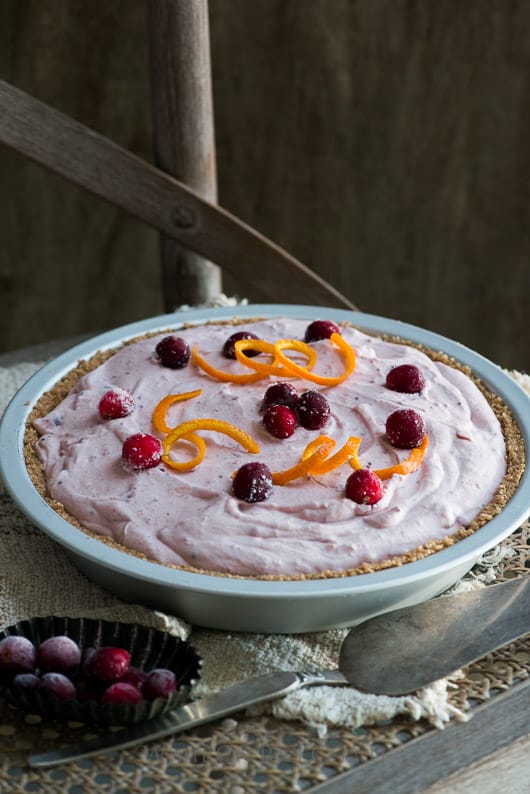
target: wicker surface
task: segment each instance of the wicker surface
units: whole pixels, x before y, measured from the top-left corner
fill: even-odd
[[[95,735],[96,731],[85,726],[46,722],[34,715],[24,716],[0,702],[0,791],[16,794],[42,790],[72,794],[87,790],[115,792],[206,792],[232,794],[305,791],[394,748],[398,748],[414,737],[435,729],[425,723],[402,718],[352,731],[345,729],[330,729],[326,736],[320,736],[301,723],[262,718],[249,718],[239,715],[212,726],[206,726],[177,737],[49,770],[35,771],[26,766],[25,759],[29,752],[42,751]],[[488,656],[466,669],[464,678],[456,681],[450,700],[466,713],[530,676],[530,635]],[[503,543],[515,553],[499,562],[498,581],[526,574],[529,568],[530,526],[528,522]],[[476,567],[470,575],[481,574]]]

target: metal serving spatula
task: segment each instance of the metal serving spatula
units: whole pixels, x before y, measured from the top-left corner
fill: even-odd
[[[109,751],[127,748],[143,742],[156,740],[220,718],[253,705],[281,697],[302,687],[321,685],[352,685],[359,689],[378,694],[397,695],[414,691],[447,675],[530,631],[530,576],[462,594],[443,597],[381,615],[351,629],[342,645],[338,670],[309,673],[280,671],[244,681],[214,695],[197,700],[154,719],[99,738],[49,752],[30,756],[27,762],[34,767],[50,767]]]

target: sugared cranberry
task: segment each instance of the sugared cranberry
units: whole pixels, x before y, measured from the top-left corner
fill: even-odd
[[[155,351],[160,363],[164,366],[173,369],[179,369],[186,366],[190,357],[190,348],[183,338],[172,335],[163,338],[156,346]]]
[[[322,428],[328,421],[330,414],[330,406],[325,396],[319,392],[314,390],[310,390],[305,392],[300,396],[297,409],[300,423],[304,428],[313,430]]]
[[[160,441],[155,437],[146,433],[137,433],[127,438],[124,442],[122,448],[122,462],[125,469],[135,471],[148,469],[157,466],[160,462],[162,454],[162,447]]]
[[[346,497],[354,501],[359,504],[373,505],[381,499],[383,494],[382,483],[378,475],[370,469],[360,469],[353,472],[348,478],[346,482]]]
[[[402,449],[411,449],[420,446],[423,442],[426,431],[424,420],[417,412],[411,409],[398,409],[388,416],[386,423],[386,434],[389,441],[394,447]]]
[[[329,339],[333,333],[341,333],[339,326],[332,321],[326,320],[315,320],[308,325],[305,332],[304,341],[307,343],[318,341],[324,339]]]
[[[36,663],[36,651],[35,647],[31,641],[24,637],[16,635],[11,635],[4,638],[0,643],[0,677],[3,679],[8,679],[20,673],[30,673],[34,671]]]
[[[177,690],[176,675],[171,671],[164,668],[159,668],[151,671],[148,675],[143,687],[142,693],[145,699],[151,701],[157,698],[166,698],[172,692]]]
[[[263,414],[263,423],[267,431],[276,438],[280,439],[284,439],[292,436],[296,428],[296,417],[293,411],[288,406],[275,404],[266,408]]]
[[[252,462],[241,466],[234,477],[232,486],[234,495],[238,498],[251,503],[261,502],[269,497],[272,492],[272,475],[270,470],[264,463]]]
[[[96,679],[100,681],[113,682],[117,681],[122,678],[125,673],[128,669],[130,664],[130,655],[126,649],[110,646],[101,646],[85,661],[83,669],[85,675]]]
[[[130,684],[137,688],[137,689],[141,691],[147,677],[147,673],[140,669],[136,667],[131,666],[120,679],[121,682]]]
[[[37,666],[42,672],[60,672],[65,674],[74,672],[78,668],[81,658],[81,652],[77,643],[67,636],[60,635],[48,638],[41,643],[38,648],[36,660]]]
[[[299,396],[297,391],[293,385],[287,382],[278,382],[271,385],[266,391],[263,400],[263,408],[266,408],[271,405],[283,405],[288,406],[291,410],[295,410],[299,400]]]
[[[70,679],[62,673],[49,672],[41,676],[38,689],[41,694],[63,701],[75,700],[76,696],[76,687]]]
[[[413,394],[421,392],[425,385],[425,381],[421,372],[417,366],[410,364],[402,364],[391,369],[388,373],[386,379],[386,387],[397,392]]]
[[[130,393],[123,389],[116,388],[106,392],[102,397],[98,406],[99,414],[104,420],[108,420],[126,417],[135,409],[135,403],[134,399]]]
[[[13,687],[21,691],[30,692],[35,690],[39,687],[40,683],[40,678],[33,673],[22,673],[15,676],[13,680]]]
[[[109,686],[102,695],[101,702],[103,704],[109,703],[118,705],[127,704],[138,704],[142,699],[142,693],[134,686],[132,684],[120,681]]]
[[[225,358],[231,359],[235,359],[235,344],[237,341],[251,339],[259,339],[259,337],[252,333],[247,331],[239,331],[231,335],[225,342],[222,349],[222,353]],[[243,351],[247,357],[254,357],[259,355],[260,351],[251,349]]]

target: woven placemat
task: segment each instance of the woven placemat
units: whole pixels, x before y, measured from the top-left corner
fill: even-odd
[[[128,792],[142,794],[147,790],[161,792],[211,792],[215,794],[244,794],[249,791],[266,794],[303,791],[407,743],[410,739],[436,729],[429,722],[404,716],[354,729],[331,727],[324,736],[300,722],[267,717],[248,717],[241,715],[158,742],[48,770],[31,770],[25,764],[26,754],[55,748],[60,745],[97,735],[98,731],[83,725],[48,722],[35,715],[24,716],[0,701],[0,792],[20,794],[30,791],[62,792],[66,794],[79,794],[83,791]],[[449,701],[454,708],[472,717],[474,708],[530,677],[530,635],[466,667],[461,678],[454,681],[449,691]],[[530,566],[530,522],[526,523],[501,545],[511,553],[499,555],[496,582],[527,574]],[[491,577],[491,566],[476,565],[467,579]]]

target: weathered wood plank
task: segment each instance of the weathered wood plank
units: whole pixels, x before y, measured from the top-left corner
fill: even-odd
[[[239,278],[246,279],[266,297],[274,297],[277,283],[283,278],[289,281],[306,302],[353,308],[336,290],[308,268],[220,207],[204,200],[188,187],[85,126],[0,80],[0,106],[4,111],[0,119],[0,141],[136,216],[197,253],[211,257]],[[243,259],[255,262],[255,269],[240,267]],[[267,272],[269,279],[256,278],[256,272]]]
[[[470,0],[456,5],[452,0],[396,0],[392,4],[370,0],[252,0],[209,0],[219,193],[222,204],[317,270],[365,310],[417,323],[462,341],[508,367],[530,370],[527,297],[530,291],[530,103],[530,5],[524,0]],[[0,345],[5,349],[34,341],[36,323],[43,338],[96,330],[157,312],[161,306],[156,233],[4,149],[0,151],[2,240],[0,259]],[[111,0],[41,2],[6,0],[0,4],[0,75],[101,132],[142,157],[151,157],[148,33],[145,3]],[[256,297],[231,277],[225,277],[225,292]],[[280,285],[282,300],[298,298]],[[124,275],[132,265],[137,278],[133,282]]]
[[[454,773],[508,746],[517,739],[528,736],[529,727],[528,716],[530,708],[530,681],[526,681],[497,696],[474,710],[472,719],[465,723],[453,723],[441,731],[428,732],[381,756],[312,789],[312,794],[378,794],[388,794],[389,790],[394,794],[419,794],[435,783],[439,785]],[[482,790],[478,781],[477,791]]]

